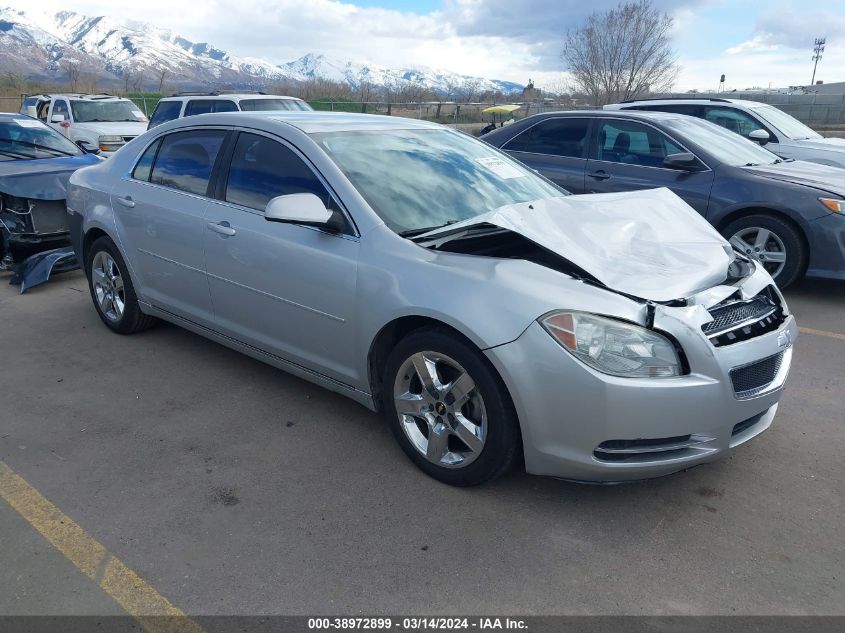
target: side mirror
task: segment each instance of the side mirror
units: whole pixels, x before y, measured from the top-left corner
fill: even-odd
[[[761,145],[764,145],[770,141],[770,137],[769,133],[765,130],[761,129],[757,129],[752,131],[748,135],[748,139],[758,143]]]
[[[311,193],[297,193],[275,197],[268,202],[265,211],[265,220],[276,222],[303,224],[314,226],[327,226],[333,214],[325,205],[319,197]]]
[[[669,154],[664,159],[663,165],[667,168],[688,171],[696,171],[698,168],[698,162],[694,154],[687,152],[680,152],[682,153]]]
[[[65,116],[62,114],[53,114],[51,117],[51,122],[54,123],[61,123],[65,121]]]
[[[85,141],[79,140],[75,143],[82,151],[88,154],[99,155],[102,151],[97,147],[90,148],[86,146]]]

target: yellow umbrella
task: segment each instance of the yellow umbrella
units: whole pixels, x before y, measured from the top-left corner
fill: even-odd
[[[497,106],[492,106],[482,110],[482,113],[489,113],[493,114],[498,113],[504,114],[511,113],[523,107],[519,105],[499,105]]]

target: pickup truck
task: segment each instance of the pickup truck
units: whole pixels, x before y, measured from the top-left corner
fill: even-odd
[[[39,119],[65,136],[85,151],[91,153],[100,153],[106,157],[112,154],[132,139],[146,131],[147,118],[131,100],[107,95],[69,94],[42,94],[29,96],[24,99],[20,112]]]

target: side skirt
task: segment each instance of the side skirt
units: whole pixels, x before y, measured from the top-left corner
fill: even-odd
[[[377,411],[372,395],[295,363],[252,346],[159,308],[144,302],[139,301],[142,311],[147,314],[158,317],[211,340],[289,373],[295,376],[347,397],[373,411]]]

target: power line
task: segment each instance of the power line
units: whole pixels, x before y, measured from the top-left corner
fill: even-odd
[[[819,61],[822,57],[822,54],[824,50],[826,41],[826,37],[822,37],[820,38],[816,38],[814,42],[814,49],[813,47],[814,54],[811,59],[814,60],[814,66],[811,81],[811,86],[815,84],[815,79],[816,69]]]

